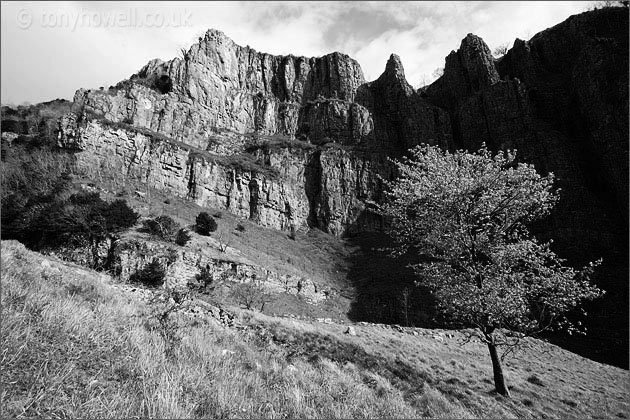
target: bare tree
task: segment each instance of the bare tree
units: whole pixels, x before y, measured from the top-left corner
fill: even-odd
[[[419,83],[416,88],[417,89],[421,89],[427,86],[427,76],[426,74],[422,74]]]
[[[223,232],[220,232],[217,237],[217,240],[219,244],[219,251],[225,253],[229,247],[230,241],[224,239]]]
[[[410,291],[408,287],[405,287],[401,292],[400,300],[402,312],[404,317],[405,325],[405,326],[409,326],[409,297]]]
[[[156,330],[163,339],[165,355],[170,359],[175,357],[175,353],[183,338],[182,330],[175,317],[175,314],[183,312],[189,309],[192,301],[192,297],[189,291],[180,289],[170,288],[166,288],[164,291],[154,295],[150,302],[152,310],[153,319],[157,321]]]
[[[270,300],[270,296],[262,285],[260,281],[252,280],[252,281],[240,283],[233,287],[231,293],[232,297],[241,305],[245,306],[245,308],[249,310],[256,309],[263,311],[265,306]]]

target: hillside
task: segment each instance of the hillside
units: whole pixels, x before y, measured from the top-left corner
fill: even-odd
[[[2,241],[3,352],[2,357],[3,392],[0,403],[4,417],[142,417],[183,418],[337,417],[460,418],[479,417],[628,418],[628,371],[594,362],[545,343],[531,339],[506,367],[513,396],[510,401],[493,394],[486,351],[481,342],[464,342],[462,332],[384,326],[365,323],[354,324],[354,334],[345,334],[348,324],[313,322],[273,317],[232,307],[217,308],[196,298],[179,304],[159,298],[165,292],[135,289],[117,284],[109,276],[27,250],[15,241]],[[158,322],[163,312],[170,308],[177,308],[162,325]]]
[[[277,56],[235,44],[225,33],[210,29],[179,57],[168,61],[152,60],[131,77],[105,89],[78,89],[72,102],[57,100],[31,106],[2,107],[2,362],[1,414],[13,417],[87,417],[256,418],[265,417],[628,418],[628,8],[609,7],[576,15],[526,40],[517,39],[504,56],[494,57],[482,38],[470,33],[446,58],[443,76],[418,91],[407,82],[401,59],[392,53],[379,78],[366,82],[358,61],[338,51],[321,57]],[[394,161],[422,143],[446,149],[518,149],[519,160],[533,164],[539,174],[555,173],[561,197],[549,216],[529,228],[540,241],[554,240],[551,249],[575,268],[603,258],[591,278],[607,294],[587,305],[588,318],[576,312],[569,316],[586,324],[587,336],[547,334],[544,341],[531,338],[503,362],[512,399],[494,393],[488,349],[465,329],[447,329],[428,290],[415,286],[414,252],[392,259],[386,221],[375,209],[384,197],[384,182],[398,177]],[[203,212],[216,226],[204,233],[196,220]]]

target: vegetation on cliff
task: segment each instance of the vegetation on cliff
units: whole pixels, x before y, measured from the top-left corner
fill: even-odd
[[[139,216],[121,199],[105,202],[97,192],[84,191],[76,188],[72,183],[72,174],[76,169],[71,155],[46,149],[37,150],[26,154],[22,148],[14,147],[3,157],[2,174],[2,239],[17,239],[34,250],[50,247],[68,246],[81,247],[86,246],[92,248],[96,247],[108,237],[132,226],[137,222]]]

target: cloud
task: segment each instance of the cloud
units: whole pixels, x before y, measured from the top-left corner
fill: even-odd
[[[106,2],[2,2],[1,7],[2,103],[38,102],[59,97],[71,99],[75,90],[80,87],[93,88],[112,85],[134,73],[152,58],[170,59],[176,56],[181,48],[188,48],[209,28],[220,29],[240,45],[249,45],[259,51],[277,54],[320,56],[336,50],[346,53],[359,60],[367,80],[375,79],[382,73],[390,53],[396,53],[401,57],[409,82],[414,86],[432,81],[434,69],[444,66],[444,57],[452,50],[457,49],[463,37],[470,32],[480,35],[492,48],[505,43],[512,44],[516,37],[528,39],[539,31],[562,21],[571,15],[586,9],[583,2],[253,2],[163,2],[155,3],[133,2],[128,3]],[[170,25],[160,27],[116,22],[107,26],[105,20],[118,15],[129,16],[134,14],[146,24],[149,18],[161,18]],[[29,29],[23,29],[25,16],[31,18]],[[51,25],[50,18],[55,18],[57,25]],[[84,20],[73,26],[79,17]]]

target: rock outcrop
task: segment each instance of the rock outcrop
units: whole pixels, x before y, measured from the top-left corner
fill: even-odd
[[[133,274],[140,271],[153,261],[157,261],[165,270],[165,288],[184,288],[188,286],[194,287],[198,285],[197,275],[205,268],[213,280],[213,285],[219,285],[228,289],[239,283],[255,283],[272,295],[284,293],[301,297],[308,303],[316,305],[329,298],[340,294],[340,290],[329,287],[320,287],[307,277],[290,274],[282,274],[255,264],[243,257],[236,250],[228,249],[219,258],[215,247],[209,247],[207,243],[195,241],[185,247],[156,240],[148,235],[135,234],[108,238],[97,245],[96,249],[80,248],[58,248],[43,251],[46,254],[87,267],[97,267],[111,273],[118,282],[128,283]]]
[[[359,63],[344,54],[334,53],[318,58],[270,55],[237,45],[220,31],[211,30],[179,58],[166,62],[153,60],[131,78],[106,92],[79,90],[73,100],[79,107],[86,106],[102,114],[109,120],[116,122],[128,122],[136,126],[144,127],[199,147],[213,130],[220,128],[241,132],[258,132],[262,134],[282,134],[293,136],[298,130],[300,113],[307,103],[324,99],[345,104],[348,111],[359,87],[365,82]],[[317,117],[317,107],[307,107],[301,118],[307,121]],[[369,121],[363,121],[357,114],[355,123],[368,126],[355,128],[358,133],[369,131]],[[316,116],[309,116],[312,111]]]
[[[111,253],[112,270],[119,280],[124,281],[128,280],[131,275],[144,267],[153,260],[159,261],[166,270],[165,281],[169,287],[184,287],[188,285],[197,283],[196,276],[200,273],[202,268],[207,268],[215,285],[220,283],[228,288],[238,283],[246,283],[253,282],[260,285],[267,292],[273,294],[285,293],[300,296],[310,304],[317,304],[339,292],[331,288],[324,289],[320,288],[309,278],[287,274],[280,274],[245,261],[225,258],[221,259],[210,256],[201,249],[196,250],[180,247],[175,245],[138,239],[122,239],[112,248]]]
[[[450,121],[447,113],[443,110],[422,98],[407,82],[402,64],[399,57],[393,54],[388,60],[384,73],[375,81],[363,86],[359,91],[357,100],[370,110],[374,116],[375,123],[373,148],[383,148],[394,153],[398,150],[406,150],[421,143],[437,144],[446,148],[452,145]]]
[[[398,156],[413,145],[426,142],[447,146],[451,143],[450,125],[447,113],[420,97],[406,81],[400,58],[392,55],[382,76],[372,83],[365,83],[359,63],[344,54],[334,53],[318,58],[272,56],[239,46],[217,31],[209,31],[184,56],[167,62],[151,61],[138,74],[108,90],[89,91],[81,89],[75,94],[74,113],[62,119],[58,145],[76,150],[79,164],[86,168],[105,168],[104,172],[131,178],[191,199],[203,206],[226,209],[268,227],[286,229],[308,225],[338,235],[382,224],[367,203],[380,198],[382,179],[394,176],[388,156]]]
[[[391,55],[380,78],[366,84],[357,61],[337,52],[318,58],[268,55],[236,44],[219,31],[211,30],[179,58],[167,62],[151,61],[138,73],[106,91],[79,90],[75,96],[75,115],[84,115],[83,122],[63,121],[60,144],[81,149],[80,160],[93,167],[99,158],[113,169],[208,206],[224,208],[266,226],[282,229],[308,224],[339,235],[353,228],[368,209],[366,203],[380,196],[380,176],[386,179],[394,175],[386,157],[397,156],[422,141],[447,147],[477,148],[483,141],[491,148],[518,148],[523,159],[534,163],[541,172],[554,171],[564,192],[551,224],[540,231],[556,240],[557,248],[581,262],[599,255],[624,254],[628,207],[627,46],[627,16],[623,8],[610,8],[577,15],[527,41],[518,40],[505,56],[496,60],[482,39],[469,33],[457,50],[448,55],[443,76],[419,93],[407,83],[399,57]],[[100,123],[84,116],[99,115]],[[363,224],[372,227],[377,219]]]

